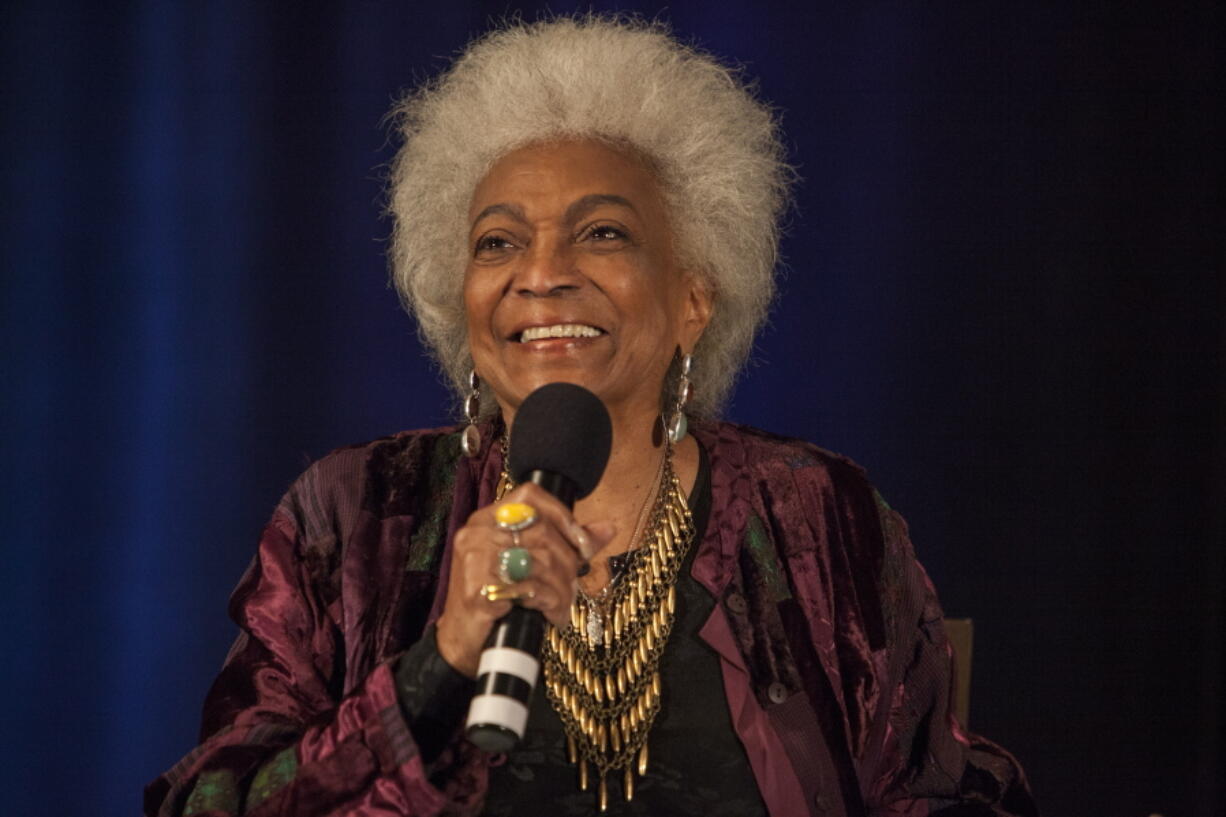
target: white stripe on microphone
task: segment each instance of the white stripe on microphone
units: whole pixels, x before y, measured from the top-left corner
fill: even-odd
[[[471,726],[479,724],[497,724],[513,731],[517,737],[523,737],[530,709],[521,702],[504,695],[485,694],[474,697],[470,707],[467,725]]]
[[[487,648],[482,652],[477,675],[479,677],[488,673],[500,673],[507,674],[520,678],[534,688],[539,670],[539,663],[538,659],[521,650],[508,647]]]

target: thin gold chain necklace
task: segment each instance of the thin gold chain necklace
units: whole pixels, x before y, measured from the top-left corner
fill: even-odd
[[[672,450],[667,445],[650,523],[641,546],[629,552],[629,563],[620,580],[606,588],[605,607],[613,612],[601,623],[599,639],[588,626],[589,609],[579,594],[571,608],[571,625],[561,630],[548,623],[541,659],[547,696],[566,732],[569,761],[578,766],[579,790],[588,791],[595,773],[597,801],[601,812],[608,810],[608,774],[621,771],[625,800],[634,799],[634,775],[645,776],[648,766],[648,735],[660,708],[662,690],[659,663],[673,626],[676,606],[676,578],[695,535],[689,505],[672,465]],[[504,438],[504,468],[497,494],[499,499],[514,486],[505,467],[507,446]]]
[[[576,605],[580,603],[586,606],[585,629],[589,641],[599,645],[605,638],[606,627],[611,625],[612,614],[610,592],[620,581],[621,575],[612,571],[610,558],[610,568],[608,581],[602,589],[594,595],[589,594],[580,586],[577,593]],[[668,463],[671,446],[667,446],[661,453],[660,462],[657,472],[642,502],[626,552],[627,556],[638,547],[649,509],[653,508],[653,500],[657,498],[664,479],[666,464]]]

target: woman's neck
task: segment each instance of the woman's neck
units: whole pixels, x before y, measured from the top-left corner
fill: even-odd
[[[593,493],[575,505],[576,520],[585,525],[601,521],[612,521],[618,530],[612,541],[593,558],[591,578],[584,581],[585,589],[599,589],[607,582],[608,576],[605,563],[608,557],[636,548],[643,532],[640,528],[650,524],[650,506],[655,500],[663,475],[662,466],[668,444],[658,415],[626,421],[613,417],[613,441],[609,461],[601,481]],[[672,467],[688,496],[698,472],[698,446],[690,436],[672,447]]]
[[[600,481],[593,493],[576,505],[576,515],[582,521],[599,507],[620,505],[637,497],[641,498],[650,484],[654,484],[665,449],[663,435],[654,432],[659,421],[650,417],[622,418],[612,415],[612,443],[608,462]]]

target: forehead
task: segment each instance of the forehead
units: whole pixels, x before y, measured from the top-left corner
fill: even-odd
[[[529,207],[557,205],[562,208],[583,196],[600,195],[618,196],[628,200],[641,215],[659,217],[663,212],[662,195],[655,175],[644,161],[630,152],[596,140],[567,140],[529,145],[507,153],[498,160],[474,190],[469,210],[469,219],[493,204],[511,204]]]

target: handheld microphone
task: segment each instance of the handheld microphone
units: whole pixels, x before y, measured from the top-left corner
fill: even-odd
[[[603,403],[587,389],[570,383],[545,384],[527,397],[518,409],[511,431],[511,446],[508,468],[516,483],[535,482],[570,508],[596,487],[607,463],[612,441],[611,421]],[[496,622],[480,658],[476,691],[467,718],[467,737],[479,748],[492,752],[508,752],[523,736],[540,667],[539,654],[546,624],[541,613],[515,605],[509,613]]]

